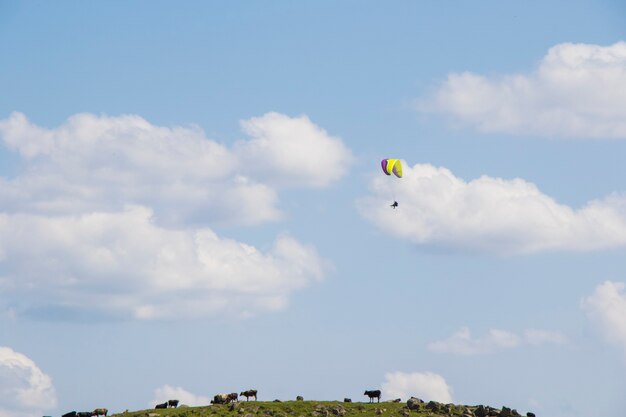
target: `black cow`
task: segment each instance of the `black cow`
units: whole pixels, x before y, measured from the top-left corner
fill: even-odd
[[[87,412],[78,412],[76,413],[76,417],[92,417],[93,415],[93,413],[89,411],[85,411]]]
[[[168,407],[177,408],[178,404],[179,404],[179,400],[168,400]]]
[[[168,406],[168,402],[165,402],[161,404],[157,404],[155,407],[155,409],[166,409]]]
[[[72,411],[70,412],[69,412],[63,415],[62,417],[77,417],[77,413],[76,411]]]
[[[376,398],[378,403],[379,401],[380,403],[381,391],[379,390],[366,390],[363,394],[368,396],[370,400],[369,402],[372,403],[374,398]]]

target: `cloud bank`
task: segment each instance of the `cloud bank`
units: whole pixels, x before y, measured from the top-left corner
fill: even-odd
[[[473,338],[468,327],[464,327],[446,339],[433,342],[428,344],[428,349],[434,352],[455,354],[468,356],[493,353],[499,350],[517,348],[523,345],[538,346],[549,344],[565,344],[566,338],[558,332],[539,329],[528,329],[524,331],[522,335],[507,331],[498,329],[490,329],[485,337],[479,338]]]
[[[626,284],[621,282],[606,281],[596,287],[594,293],[589,296],[584,298],[581,305],[587,316],[598,332],[607,342],[623,350],[626,356]]]
[[[323,278],[330,264],[318,255],[316,249],[286,234],[276,237],[273,247],[262,250],[242,242],[218,236],[210,227],[214,225],[249,225],[278,220],[283,216],[276,204],[280,187],[323,187],[343,176],[353,156],[340,140],[330,136],[304,116],[293,118],[273,112],[241,123],[252,138],[229,147],[208,139],[198,127],[159,127],[135,115],[114,117],[77,114],[55,130],[32,125],[23,114],[15,113],[0,122],[0,139],[21,157],[20,166],[13,178],[0,178],[0,307],[11,315],[62,319],[91,318],[173,319],[206,317],[216,314],[247,316],[264,311],[275,311],[286,307],[291,293]],[[283,148],[288,148],[290,159],[285,161]],[[307,156],[316,161],[308,164]]]
[[[57,404],[56,393],[50,377],[41,371],[35,363],[28,357],[7,347],[0,346],[0,414],[4,417],[40,417],[44,411],[55,408]]]
[[[540,62],[537,69],[529,74],[515,74],[500,76],[486,76],[467,72],[450,74],[447,79],[432,96],[419,101],[418,107],[421,111],[442,113],[485,132],[493,132],[513,134],[528,134],[569,138],[626,138],[626,91],[623,87],[626,83],[626,42],[618,42],[610,46],[566,43],[553,46]]]
[[[485,176],[467,182],[456,176],[448,169],[427,164],[417,164],[412,167],[405,165],[404,176],[401,180],[375,175],[370,184],[371,195],[356,202],[360,213],[386,233],[422,245],[430,245],[472,252],[507,254],[529,253],[554,250],[589,251],[626,245],[626,198],[619,195],[611,195],[602,200],[594,200],[577,209],[561,204],[542,192],[533,184],[521,179],[509,180]],[[397,210],[390,210],[387,202],[392,192],[401,204]]]
[[[452,403],[452,387],[450,387],[442,376],[431,372],[421,372],[407,373],[398,371],[385,374],[385,381],[382,385],[382,394],[384,398],[391,399],[400,398],[406,401],[410,397],[414,396],[427,401],[436,401],[444,403]]]
[[[48,218],[34,215],[0,215],[0,271],[2,275],[0,286],[5,297],[5,307],[18,313],[62,318],[85,311],[92,315],[142,319],[196,318],[222,312],[239,315],[248,315],[258,311],[277,310],[286,307],[289,293],[323,278],[326,263],[313,248],[302,244],[288,236],[280,236],[267,253],[235,240],[220,238],[209,228],[172,230],[160,227],[154,222],[151,211],[143,207],[130,207],[122,213],[92,213],[83,215]]]

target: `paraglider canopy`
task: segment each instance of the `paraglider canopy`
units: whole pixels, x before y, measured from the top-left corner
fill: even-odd
[[[402,167],[400,159],[383,159],[381,162],[381,166],[383,171],[386,175],[390,175],[393,173],[397,178],[402,178]]]

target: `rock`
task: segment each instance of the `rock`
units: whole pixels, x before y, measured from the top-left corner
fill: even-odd
[[[320,404],[317,404],[314,409],[313,414],[314,416],[323,417],[327,417],[329,414],[329,410],[324,406]]]
[[[375,410],[375,414],[378,415],[382,415],[386,410],[387,409],[376,408]]]
[[[475,417],[473,409],[469,407],[464,407],[462,411],[462,413],[463,417]]]
[[[443,408],[443,404],[435,401],[428,401],[430,402],[425,405],[425,408],[434,412],[437,413],[441,412]]]
[[[234,411],[238,409],[240,405],[238,404],[240,403],[234,403],[234,402],[229,405],[229,411]]]
[[[477,417],[485,417],[488,415],[488,411],[487,410],[483,405],[480,405],[475,409],[474,414]]]
[[[415,397],[411,397],[407,402],[407,407],[411,410],[420,410],[421,406],[424,402],[424,401],[420,399]]]
[[[296,401],[302,401],[304,400],[303,396],[297,396],[296,399]]]
[[[333,407],[331,407],[330,410],[331,413],[338,416],[342,416],[345,415],[346,411],[345,408],[339,405]]]
[[[513,417],[512,413],[510,408],[503,406],[499,414],[499,417]]]

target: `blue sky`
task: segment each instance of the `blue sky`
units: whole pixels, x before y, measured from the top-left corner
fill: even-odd
[[[626,381],[626,197],[626,140],[626,8],[618,1],[436,2],[417,1],[267,2],[22,2],[0,1],[0,415],[6,417],[50,415],[105,406],[113,412],[146,408],[173,397],[191,405],[205,405],[214,394],[256,388],[260,399],[362,399],[364,389],[383,389],[383,400],[414,395],[427,400],[511,407],[546,417],[622,415],[626,408],[621,389]],[[381,158],[402,158],[404,178],[387,178],[380,170]]]

